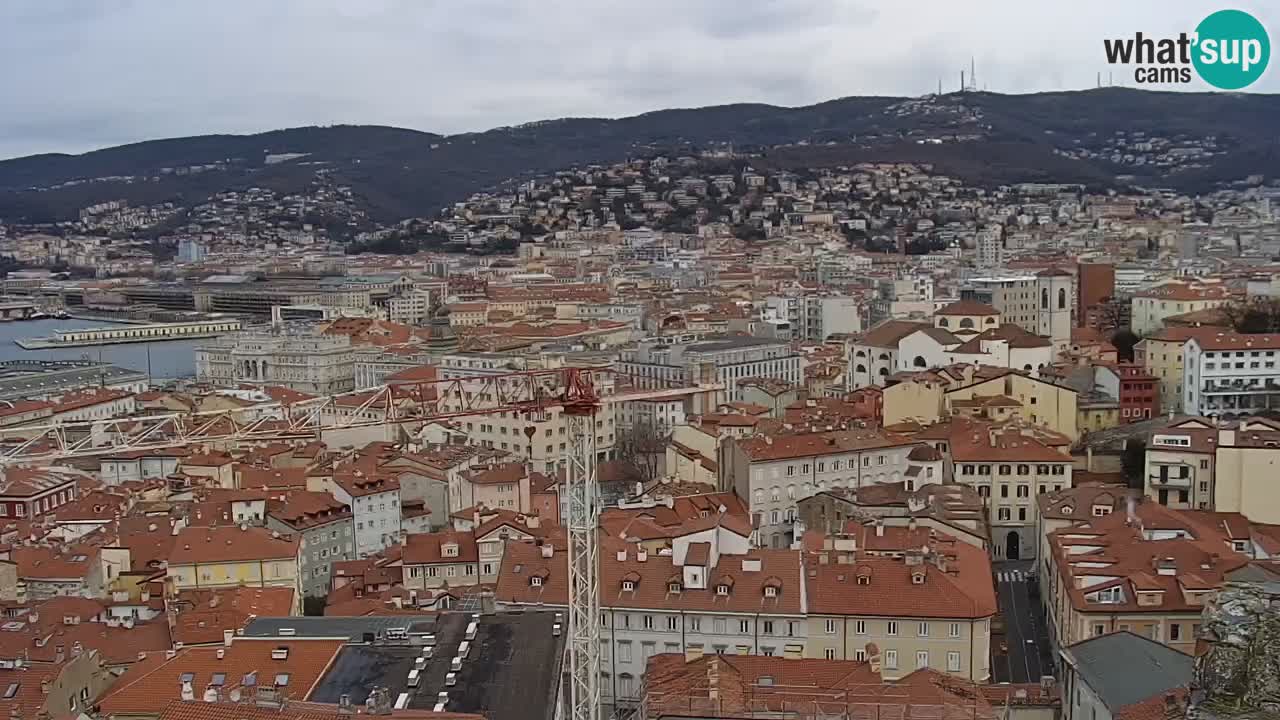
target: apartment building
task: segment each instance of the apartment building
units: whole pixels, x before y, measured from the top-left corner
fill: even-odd
[[[536,485],[541,486],[545,480],[535,473],[531,473],[523,462],[505,462],[474,467],[460,472],[456,476],[456,484],[451,487],[451,499],[456,499],[460,509],[476,506],[510,511],[523,514],[532,512],[532,488]]]
[[[197,381],[224,386],[234,386],[242,383],[280,386],[301,392],[322,395],[345,392],[354,389],[354,354],[350,337],[338,335],[301,335],[254,333],[240,333],[202,342],[194,351]]]
[[[945,390],[943,402],[948,415],[957,414],[957,408],[962,404],[981,400],[985,405],[994,398],[1008,406],[1010,417],[1015,416],[1032,425],[1038,426],[1059,434],[1072,441],[1078,438],[1078,391],[1072,388],[1014,371],[1006,370],[1002,372],[976,374],[971,381]]]
[[[174,537],[173,549],[169,554],[165,581],[176,591],[228,587],[280,587],[293,589],[295,607],[300,603],[301,538],[296,535],[242,524],[216,527],[183,527]]]
[[[1121,485],[1091,483],[1036,495],[1035,532],[1039,548],[1036,559],[1040,577],[1046,577],[1050,567],[1050,553],[1049,538],[1056,531],[1118,512],[1125,512],[1130,499],[1136,500],[1143,496],[1141,491]]]
[[[1071,487],[1073,461],[1070,456],[1028,434],[975,423],[969,429],[951,433],[950,452],[954,466],[953,482],[972,486],[980,497],[986,498],[992,533],[993,554],[998,559],[1016,560],[1036,557],[1038,544],[1035,534],[1035,499],[1038,495]]]
[[[1193,337],[1212,337],[1221,332],[1220,328],[1194,328],[1172,327],[1158,330],[1143,338],[1134,348],[1135,364],[1140,365],[1157,380],[1161,412],[1169,412],[1177,414],[1184,412],[1184,350],[1187,340]]]
[[[784,321],[791,327],[792,337],[821,343],[833,334],[856,333],[863,331],[862,316],[862,301],[858,298],[840,295],[806,293],[801,295],[777,295],[766,298],[764,312],[765,320],[774,319]]]
[[[1239,513],[1256,523],[1280,524],[1280,491],[1275,480],[1280,473],[1280,423],[1270,419],[1248,418],[1235,427],[1219,430],[1213,466],[1213,510]]]
[[[435,533],[413,534],[405,536],[403,552],[403,575],[405,587],[409,589],[434,589],[473,585],[479,582],[479,554],[476,539],[471,532],[444,531]]]
[[[1057,349],[1069,345],[1072,323],[1072,312],[1075,306],[1075,278],[1067,271],[1057,268],[1049,268],[1033,275],[1019,276],[999,276],[972,278],[967,289],[961,291],[961,298],[975,301],[991,306],[999,312],[1004,322],[1012,323],[1031,333],[1050,339]]]
[[[292,491],[282,500],[268,500],[265,519],[266,529],[285,534],[293,534],[300,538],[299,588],[305,597],[324,597],[330,589],[332,562],[355,559],[355,538],[353,516],[350,507],[338,501],[327,492]]]
[[[1215,471],[1219,430],[1213,422],[1202,418],[1186,418],[1154,430],[1146,448],[1144,468],[1144,490],[1146,495],[1162,505],[1176,509],[1215,510]]]
[[[1250,415],[1269,410],[1280,409],[1280,367],[1276,364],[1280,357],[1280,334],[1245,335],[1232,332],[1224,332],[1210,336],[1194,336],[1188,339],[1184,347],[1184,408],[1187,413],[1212,417]]]
[[[637,348],[624,351],[617,365],[618,371],[627,375],[641,388],[660,388],[690,386],[706,381],[724,384],[723,399],[733,402],[742,400],[737,381],[750,378],[765,378],[782,380],[794,385],[803,385],[804,358],[791,348],[789,342],[745,336],[726,336],[682,344],[665,344],[651,340],[641,342]]]
[[[78,483],[90,479],[86,473],[68,468],[39,468],[22,465],[8,465],[0,468],[0,518],[33,518],[51,513],[60,507],[75,500],[79,496]]]
[[[805,536],[806,609],[809,622],[807,656],[832,660],[869,660],[866,649],[872,644],[879,649],[882,673],[886,679],[899,679],[919,670],[932,670],[978,682],[990,680],[990,623],[997,610],[989,556],[982,547],[963,542],[953,536],[915,524],[892,527],[877,523],[852,527],[853,533],[825,536]]]
[[[1000,715],[979,687],[927,670],[891,682],[886,679],[882,654],[873,654],[864,662],[753,656],[748,657],[660,655],[650,662],[642,707],[646,713],[636,720],[657,720],[676,717],[729,718],[785,716],[791,720],[831,720],[835,718],[911,718],[925,715],[943,720],[993,720]]]
[[[750,549],[733,535],[709,530],[674,539],[669,553],[654,554],[607,534],[600,537],[601,687],[606,706],[629,706],[638,702],[648,660],[662,653],[757,655],[797,658],[805,657],[808,625],[805,614],[802,559],[799,551]],[[567,561],[563,545],[512,543],[508,547],[494,594],[501,609],[567,605]]]
[[[866,485],[904,482],[914,464],[908,457],[918,443],[906,437],[871,429],[861,429],[793,435],[765,435],[726,439],[719,449],[719,488],[732,490],[745,500],[754,519],[757,543],[775,548],[788,547],[796,539],[797,501],[829,488],[858,488]]]
[[[1252,526],[1243,516],[1172,509],[1153,502],[1139,501],[1126,511],[1108,513],[1048,534],[1049,570],[1040,583],[1055,639],[1064,647],[1087,638],[1127,630],[1193,655],[1204,608],[1223,584],[1226,574],[1246,564],[1249,558],[1234,549],[1232,534],[1271,536],[1275,528]]]
[[[352,509],[355,537],[355,553],[357,558],[366,557],[400,541],[401,534],[401,502],[399,481],[385,472],[366,472],[360,469],[340,468],[334,472],[329,488],[335,498]]]
[[[1131,330],[1142,338],[1165,328],[1165,319],[1172,316],[1219,307],[1229,302],[1230,296],[1227,288],[1221,284],[1205,284],[1174,281],[1135,292],[1132,301]]]

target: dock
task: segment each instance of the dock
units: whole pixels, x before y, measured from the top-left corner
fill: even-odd
[[[89,328],[70,330],[55,330],[54,335],[49,337],[21,338],[13,341],[24,349],[30,350],[169,341],[176,340],[211,338],[242,329],[241,321],[233,319],[171,323],[131,325],[118,327]]]

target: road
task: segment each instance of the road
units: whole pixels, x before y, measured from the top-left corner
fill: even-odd
[[[1001,614],[1004,621],[1004,637],[994,636],[992,651],[992,672],[994,682],[1025,683],[1038,683],[1043,675],[1053,674],[1052,652],[1047,629],[1047,623],[1038,597],[1032,597],[1029,573],[1033,566],[1033,561],[1009,561],[993,563]],[[1001,641],[1007,648],[1007,652],[1002,652]]]

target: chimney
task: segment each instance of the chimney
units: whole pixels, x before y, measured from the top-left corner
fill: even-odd
[[[711,655],[707,664],[708,699],[714,702],[718,702],[719,696],[719,655]]]
[[[47,678],[41,680],[40,684],[40,688],[43,695],[48,695],[50,690],[50,682]]]
[[[879,519],[874,520],[875,533],[877,537],[884,537],[884,523]]]
[[[877,644],[873,643],[868,643],[865,647],[865,653],[871,672],[879,675],[881,671],[881,657],[880,650]]]
[[[1131,526],[1137,524],[1136,511],[1136,497],[1130,493],[1126,500],[1126,524]]]
[[[223,631],[223,642],[224,646],[229,647],[232,645],[233,639],[235,634],[233,630],[228,629]]]

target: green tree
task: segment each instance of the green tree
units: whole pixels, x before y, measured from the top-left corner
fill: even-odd
[[[1133,361],[1134,357],[1134,348],[1141,339],[1138,335],[1128,328],[1122,328],[1112,335],[1110,342],[1117,350],[1118,359],[1122,361]]]
[[[1121,460],[1122,471],[1128,487],[1140,490],[1145,489],[1145,455],[1146,445],[1144,440],[1140,438],[1129,438],[1125,443],[1122,453]]]

